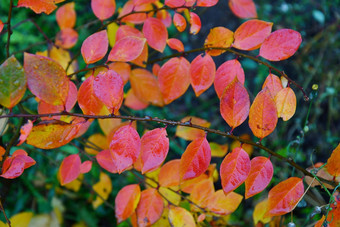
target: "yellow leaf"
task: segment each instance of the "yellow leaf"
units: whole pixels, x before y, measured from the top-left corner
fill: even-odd
[[[92,204],[94,208],[95,209],[101,205],[104,201],[103,202],[102,198],[106,200],[107,200],[112,190],[112,183],[110,177],[106,174],[102,172],[100,174],[100,180],[94,186],[93,184],[93,189],[96,193],[102,197],[101,199],[99,196],[97,196],[95,201],[92,202]]]
[[[109,149],[109,145],[106,137],[103,135],[99,133],[95,133],[97,134],[92,134],[88,139],[85,145],[85,152],[89,153],[87,154],[95,155],[100,151],[102,150]]]
[[[167,206],[169,200],[172,204],[177,205],[179,205],[181,198],[180,194],[173,191],[165,187],[160,187],[159,189],[159,193],[163,195],[166,199],[164,199],[164,203],[166,207]],[[175,188],[179,189],[178,185],[177,187],[173,187],[171,188]]]
[[[181,207],[177,207],[171,206],[169,212],[169,222],[170,222],[172,226],[181,227],[195,227],[196,225],[193,217],[191,213],[185,209]]]
[[[182,126],[177,126],[176,131],[176,136],[180,137],[186,140],[193,140],[199,137],[205,136],[205,132],[202,130],[194,128]],[[192,125],[193,124],[199,125],[203,127],[210,127],[210,123],[203,119],[196,117],[191,116],[187,116],[180,121],[182,122],[186,122],[190,121]]]
[[[14,227],[28,227],[33,215],[33,213],[31,212],[22,212],[15,215],[10,218],[11,226]]]
[[[261,223],[266,224],[270,222],[271,218],[272,217],[267,217],[265,218],[264,216],[267,211],[268,204],[268,200],[266,199],[256,205],[254,209],[253,216],[254,223],[255,225],[259,222],[263,222]]]
[[[228,144],[221,145],[214,142],[210,142],[209,144],[211,149],[211,156],[214,157],[224,157],[228,151]]]
[[[109,42],[109,43],[112,48],[115,44],[116,40],[116,33],[119,27],[117,24],[118,23],[111,23],[107,26],[107,30]]]

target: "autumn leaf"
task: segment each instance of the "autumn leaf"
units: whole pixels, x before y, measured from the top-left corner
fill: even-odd
[[[152,130],[145,133],[141,139],[141,148],[142,170],[142,174],[154,170],[160,166],[164,161],[168,153],[169,149],[169,140],[167,137],[167,133],[165,128],[157,128]]]
[[[261,46],[260,51],[260,56],[270,61],[279,61],[284,60],[292,56],[296,52],[300,45],[302,41],[302,39],[300,33],[296,31],[289,29],[281,29],[271,33],[271,35],[267,37]]]
[[[102,172],[100,172],[99,179],[100,177],[99,182],[98,182],[92,186],[93,189],[98,195],[94,201],[93,200],[92,204],[94,208],[95,209],[105,202],[103,201],[106,200],[107,200],[112,190],[112,183],[110,177],[106,174]]]
[[[29,121],[21,127],[20,132],[19,142],[18,142],[17,146],[19,146],[23,143],[24,143],[31,131],[33,126],[33,124],[31,120],[27,120]]]
[[[56,46],[66,49],[69,49],[75,46],[78,40],[78,32],[72,28],[65,28],[63,29],[57,33],[55,42]]]
[[[260,156],[257,156],[251,160],[251,166],[249,174],[245,182],[245,188],[246,186],[245,194],[245,198],[247,199],[259,193],[265,189],[267,187],[271,180],[273,175],[273,167],[271,162],[268,158]]]
[[[116,3],[115,0],[91,0],[91,6],[92,10],[96,17],[102,21],[111,17],[115,12],[116,7]]]
[[[134,4],[133,0],[128,0],[130,1],[127,1],[120,12],[118,16],[118,18],[121,18],[121,22],[127,22],[135,24],[139,24],[143,23],[146,19],[147,18],[147,14],[145,13],[134,13],[130,15],[126,16],[126,15],[131,13],[133,11],[145,11],[152,10],[153,8],[152,4],[148,4],[136,5]]]
[[[244,86],[236,79],[226,87],[220,100],[220,111],[223,118],[228,124],[232,129],[232,130],[243,123],[246,119],[248,117],[249,113],[250,102],[248,93]]]
[[[243,196],[237,193],[233,192],[231,192],[227,194],[225,194],[223,190],[218,190],[211,196],[208,202],[208,209],[212,212],[221,215],[227,215],[233,213],[238,207],[243,199]]]
[[[189,197],[192,202],[203,208],[205,208],[209,206],[209,202],[215,191],[214,186],[212,181],[213,180],[208,178],[201,181],[194,185]],[[191,207],[192,211],[202,211],[196,207],[197,206],[192,205]]]
[[[179,159],[175,159],[165,163],[161,168],[158,177],[158,181],[161,187],[167,187],[178,186],[180,183],[180,174],[179,176],[180,168],[180,164],[181,160]]]
[[[109,149],[105,149],[96,154],[96,159],[98,163],[101,167],[109,172],[113,173],[117,173],[118,171],[117,172],[116,162],[111,151]]]
[[[25,72],[27,76],[27,82],[29,90],[40,99],[41,99],[50,104],[55,105],[64,105],[68,94],[69,84],[69,79],[67,78],[65,70],[56,62],[49,58],[31,54],[25,52],[24,57],[24,66]]]
[[[250,161],[249,156],[243,149],[239,147],[240,148],[234,148],[232,152],[227,155],[222,162],[220,168],[220,173],[223,191],[224,191],[225,195],[234,190],[242,184],[247,178],[249,174],[251,166],[251,162]]]
[[[175,13],[173,17],[173,23],[175,27],[176,27],[179,32],[183,32],[185,29],[187,25],[185,18],[180,14],[179,13]]]
[[[81,174],[88,173],[92,168],[92,161],[88,160],[86,161],[82,163],[81,162],[80,168],[80,172]]]
[[[257,16],[256,7],[254,2],[252,1],[254,0],[229,0],[229,6],[231,10],[237,17],[242,18],[256,18]]]
[[[262,88],[263,90],[266,86],[268,88],[271,95],[273,99],[274,99],[278,92],[283,89],[283,87],[281,81],[279,77],[271,73],[266,77],[266,79],[263,84]]]
[[[239,26],[235,32],[234,37],[235,41],[234,39],[233,47],[243,50],[254,50],[259,48],[266,38],[270,35],[272,28],[273,23],[260,20],[252,19],[254,20],[249,20],[245,22],[240,26]]]
[[[185,209],[181,207],[170,206],[168,218],[169,218],[169,221],[172,226],[180,226],[195,227],[196,225],[196,224],[193,217],[191,213]]]
[[[76,179],[79,176],[80,172],[81,161],[79,155],[77,154],[72,154],[74,155],[70,155],[63,160],[60,166],[59,171],[60,177],[60,181],[61,185],[64,185],[71,182]]]
[[[201,22],[200,18],[196,13],[192,12],[188,13],[190,14],[190,34],[196,35],[200,30],[201,28]]]
[[[115,199],[115,213],[117,220],[118,224],[130,217],[135,211],[139,202],[141,195],[141,190],[139,185],[137,184],[131,184],[133,185],[128,185],[122,188],[118,193]]]
[[[222,48],[226,48],[230,47],[234,40],[234,33],[228,29],[224,27],[215,27],[211,29],[204,43],[204,47],[207,48],[218,47]],[[221,49],[222,50],[214,49],[209,50],[209,49],[205,51],[210,55],[213,56],[217,56],[225,52],[225,50]]]
[[[108,65],[110,70],[112,70],[119,74],[121,77],[124,83],[124,85],[128,82],[131,72],[131,67],[128,63],[120,62],[113,62]]]
[[[91,64],[96,62],[100,60],[106,55],[108,48],[108,38],[106,30],[102,30],[104,31],[97,32],[93,34],[86,39],[84,41],[81,48],[81,52],[83,57],[86,64]]]
[[[268,89],[265,89],[259,92],[252,104],[249,113],[249,126],[255,136],[261,139],[267,136],[273,132],[276,126],[278,119],[277,114],[277,110],[275,102],[271,96]]]
[[[274,99],[276,104],[278,117],[282,117],[283,120],[286,121],[290,119],[294,114],[296,109],[296,97],[294,91],[289,87],[285,88],[284,88],[278,92]]]
[[[13,153],[12,157],[7,157],[3,164],[2,169],[2,173],[0,176],[7,179],[13,179],[18,177],[23,174],[24,169],[26,169],[36,164],[36,161],[34,160],[30,157],[28,155],[24,150],[20,149],[18,150],[17,150]]]
[[[207,54],[203,57],[199,54],[192,62],[190,68],[190,74],[191,84],[197,97],[199,96],[211,86],[214,81],[215,77],[216,67],[214,62],[212,58],[209,54]]]
[[[165,5],[171,7],[171,8],[178,7],[185,5],[186,1],[184,0],[165,0],[164,3]]]
[[[336,177],[340,175],[340,168],[339,164],[340,156],[340,144],[338,144],[338,146],[333,150],[331,155],[329,159],[328,158],[327,163],[325,167],[329,174],[334,175],[332,176]]]
[[[56,20],[60,29],[68,28],[72,28],[75,26],[76,20],[76,13],[74,9],[75,3],[73,2],[69,2],[71,3],[64,4],[63,6],[59,7],[56,13]]]
[[[184,46],[182,42],[178,39],[174,38],[169,38],[171,39],[167,39],[167,41],[166,41],[168,45],[171,49],[177,50],[179,52],[183,52],[184,50]]]
[[[11,109],[16,105],[17,105],[24,95],[26,90],[27,78],[23,68],[14,56],[10,56],[0,67],[0,104],[5,107]]]
[[[163,52],[166,45],[166,41],[168,38],[168,33],[166,28],[162,21],[156,18],[150,17],[145,20],[143,27],[143,33],[150,47],[162,53]]]
[[[245,77],[243,69],[239,61],[235,59],[231,60],[229,60],[225,62],[221,65],[218,68],[216,72],[214,83],[215,91],[220,99],[225,89],[231,82],[235,80],[235,76],[237,79],[243,85],[245,81]]]
[[[184,153],[182,154],[180,166],[180,176],[181,180],[188,180],[197,177],[206,171],[210,163],[211,157],[211,150],[208,142],[205,137],[199,137],[201,138],[197,138],[190,143],[187,147]]]
[[[206,132],[200,129],[183,126],[177,126],[176,129],[176,136],[177,136],[186,140],[193,140],[199,137],[204,137]],[[187,116],[180,120],[185,123],[185,122],[209,128],[211,123],[201,118],[196,117],[192,116]]]
[[[124,104],[126,106],[132,109],[137,110],[141,110],[146,108],[150,105],[148,103],[141,100],[135,95],[132,89],[131,90],[130,88],[125,97]]]
[[[275,186],[269,191],[268,196],[268,210],[264,217],[283,215],[292,211],[295,207],[297,203],[303,195],[304,189],[303,182],[301,178],[291,177],[286,180],[281,182]]]
[[[221,145],[214,142],[210,142],[209,144],[211,149],[211,156],[214,157],[224,157],[228,151],[228,144]]]
[[[47,15],[53,12],[57,7],[54,3],[54,1],[52,0],[19,0],[17,4],[17,7],[24,7],[29,8],[35,12],[37,14],[46,13]]]
[[[108,61],[117,61],[128,62],[134,60],[139,56],[141,55],[144,48],[144,44],[146,43],[146,39],[133,36],[128,36],[124,38],[123,38],[116,42],[114,46],[110,52],[108,57]]]
[[[271,217],[264,217],[265,213],[267,212],[268,206],[268,200],[266,199],[262,201],[256,204],[256,205],[253,212],[253,220],[255,225],[260,222],[264,224],[270,223]]]
[[[142,227],[149,226],[156,222],[161,216],[163,211],[164,206],[162,197],[159,194],[156,189],[152,188],[150,188],[143,191],[142,191],[139,204],[138,204],[136,212],[137,214],[138,226]]]
[[[217,4],[218,2],[218,0],[197,0],[197,6],[202,7],[211,7]]]

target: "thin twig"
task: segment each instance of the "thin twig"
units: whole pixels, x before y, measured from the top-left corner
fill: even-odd
[[[2,211],[6,220],[6,222],[7,222],[9,227],[11,227],[11,223],[7,216],[2,203],[1,198],[0,197],[0,208]]]

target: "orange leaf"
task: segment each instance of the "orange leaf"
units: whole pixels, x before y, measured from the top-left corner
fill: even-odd
[[[96,17],[102,21],[111,17],[114,13],[116,8],[116,4],[115,0],[91,0],[91,6],[92,10]]]
[[[194,186],[190,194],[190,200],[196,204],[203,208],[205,208],[209,205],[209,201],[214,194],[214,190],[215,191],[212,179],[210,179],[208,178],[201,181],[194,185]],[[192,205],[191,208],[194,211],[200,211],[197,207]]]
[[[192,227],[196,227],[196,224],[193,217],[191,213],[185,209],[181,207],[170,206],[168,217],[171,226],[181,226]]]
[[[76,179],[79,176],[80,172],[80,168],[81,162],[80,158],[78,154],[72,154],[74,155],[70,155],[63,160],[60,166],[59,171],[60,177],[60,181],[61,185],[64,185],[71,182]]]
[[[161,216],[164,208],[163,199],[159,194],[156,189],[152,188],[150,188],[143,191],[142,191],[139,204],[138,204],[136,212],[137,214],[138,226],[142,227],[149,226],[156,222]]]
[[[161,168],[158,177],[158,181],[160,185],[160,186],[165,187],[178,186],[180,183],[180,177],[179,173],[180,169],[180,159],[175,159],[165,163]]]
[[[124,105],[132,109],[136,110],[140,110],[145,109],[148,105],[148,103],[141,100],[135,95],[133,89],[129,89],[129,90],[126,95],[124,102]]]
[[[192,61],[190,69],[190,74],[191,84],[195,92],[197,98],[199,96],[206,90],[211,86],[214,81],[215,77],[216,67],[214,62],[211,56],[207,54],[203,57],[199,55]]]
[[[185,5],[186,1],[184,0],[165,0],[164,4],[167,6],[171,7],[172,8],[183,6]]]
[[[16,150],[13,154],[12,157],[7,157],[3,164],[2,169],[2,173],[1,177],[9,179],[13,179],[18,177],[23,173],[24,169],[26,169],[36,164],[35,160],[34,160],[30,157],[27,154],[25,150],[19,149],[20,150]],[[5,151],[2,147],[1,148]]]
[[[261,139],[267,136],[274,131],[278,120],[277,113],[277,109],[275,103],[270,94],[268,89],[265,89],[259,92],[252,104],[250,109],[249,116],[249,126],[255,136]]]
[[[1,145],[0,148],[0,163],[3,159],[3,155],[7,152],[6,151]]]
[[[153,75],[157,77],[159,72],[160,68],[159,64],[155,63],[152,68],[152,71]]]
[[[177,50],[178,52],[182,52],[184,51],[184,47],[183,43],[179,40],[175,38],[170,38],[172,39],[168,39],[167,42],[167,43],[171,49]]]
[[[271,162],[268,158],[260,156],[257,156],[251,160],[251,165],[250,172],[245,182],[245,198],[247,199],[259,193],[265,189],[267,187],[271,180],[273,175],[273,167]]]
[[[114,71],[113,70],[109,70],[106,72],[102,72],[97,75],[94,80],[93,85],[93,89],[95,94],[99,100],[101,100],[111,113],[117,114],[123,100],[124,91],[123,90],[123,81],[121,77]]]
[[[252,1],[254,0],[229,0],[229,6],[231,10],[237,17],[242,18],[256,18],[257,16],[256,7],[254,2]]]
[[[188,13],[190,14],[190,34],[196,35],[200,30],[201,28],[201,22],[200,18],[196,13],[192,12]]]
[[[327,164],[325,166],[326,170],[327,168],[328,173],[336,177],[340,175],[340,168],[339,164],[340,160],[340,144],[338,144],[338,145],[332,152],[331,157],[327,160]]]
[[[218,2],[218,0],[197,0],[197,4],[196,5],[200,7],[211,7],[217,4]]]
[[[160,19],[162,22],[167,28],[171,26],[172,22],[171,14],[168,11],[164,10],[160,10],[162,11],[158,11],[156,14],[156,18]]]
[[[270,61],[279,61],[284,60],[292,56],[296,52],[300,45],[302,41],[302,39],[300,33],[296,31],[289,29],[281,29],[271,33],[271,35],[267,37],[261,46],[260,51],[260,56]]]
[[[118,62],[113,62],[108,65],[110,70],[112,70],[118,73],[121,77],[123,79],[124,85],[128,82],[131,72],[131,67],[128,63]]]
[[[30,133],[32,129],[33,125],[32,121],[30,120],[28,120],[28,122],[26,124],[21,127],[20,132],[19,142],[18,142],[17,146],[19,146],[24,142],[25,142],[26,139]]]
[[[94,76],[91,75],[91,76],[86,79],[81,85],[78,92],[78,103],[84,114],[89,115],[99,115],[101,111],[104,106],[103,102],[95,95],[94,86]]]
[[[144,68],[146,67],[146,63],[148,59],[148,46],[146,42],[144,45],[144,47],[141,54],[135,59],[130,62],[134,64],[136,65]]]
[[[269,22],[262,21],[260,20],[255,19],[244,22],[241,26],[239,26],[235,32],[234,36],[235,40],[233,44],[233,47],[243,50],[254,50],[259,48],[266,38],[270,35],[272,28],[273,23]]]
[[[69,49],[76,45],[76,44],[78,40],[78,35],[77,31],[72,28],[65,28],[63,29],[57,33],[56,38],[55,44],[60,47],[64,48],[65,49]]]
[[[45,124],[40,123],[40,124],[33,127],[31,132],[27,138],[26,143],[41,149],[51,149],[55,148],[60,147],[70,142],[77,134],[82,123],[71,124],[59,121],[53,120],[55,121],[45,123]]]
[[[206,48],[217,47],[226,48],[230,47],[234,40],[234,33],[228,29],[223,27],[215,27],[211,29],[205,41],[204,46]],[[209,50],[205,51],[210,55],[213,56],[217,56],[225,52],[225,50],[218,50],[214,49],[216,50]]]
[[[59,7],[56,13],[56,19],[60,29],[68,28],[72,28],[75,26],[76,20],[76,13],[74,9],[75,3],[73,2],[69,2],[71,3],[64,4],[63,6]]]
[[[235,60],[230,60],[225,62],[221,65],[219,67],[216,72],[214,83],[215,91],[220,99],[226,87],[237,77],[237,80],[242,84],[244,84],[245,78],[244,72],[242,67],[238,60],[234,59]]]
[[[150,103],[154,105],[161,106],[165,105],[164,104],[163,100],[162,95],[159,88],[157,79],[147,70],[138,68],[133,70],[130,77],[130,81],[133,92],[136,96],[139,99],[144,102]]]
[[[268,88],[271,95],[273,99],[274,99],[276,95],[279,91],[283,89],[283,87],[281,81],[279,77],[275,75],[270,73],[267,77],[264,83],[263,84],[262,88],[263,90],[266,86]]]
[[[122,22],[129,22],[135,24],[139,24],[143,23],[146,19],[147,18],[147,14],[145,13],[134,13],[130,15],[126,16],[125,15],[129,14],[134,11],[143,11],[152,10],[153,8],[152,4],[149,4],[135,5],[132,0],[128,0],[130,1],[127,1],[123,7],[123,8],[119,14],[118,18],[122,18],[121,21]]]
[[[173,17],[173,22],[175,26],[179,32],[183,32],[185,29],[187,24],[185,19],[181,14],[177,13],[175,13]]]
[[[255,225],[259,222],[266,224],[270,222],[271,218],[272,217],[264,217],[264,216],[268,209],[268,200],[266,199],[262,201],[258,203],[257,203],[254,209],[253,216],[254,223]]]
[[[179,58],[175,57],[166,62],[160,69],[158,77],[159,81],[159,85],[165,104],[169,104],[170,103],[181,96],[185,93],[190,84],[190,64],[185,58],[181,57]]]
[[[127,169],[131,167],[132,165],[137,159],[140,153],[141,143],[140,138],[136,130],[131,125],[127,125],[122,127],[118,129],[114,135],[110,144],[110,151],[116,167],[118,173],[120,173]]]
[[[168,153],[169,149],[169,140],[167,137],[167,133],[165,128],[157,128],[147,132],[142,136],[141,141],[141,148],[142,170],[142,174],[149,172],[156,169],[157,168],[163,163]]]
[[[116,33],[116,42],[123,38],[127,37],[128,36],[134,36],[140,38],[144,38],[144,34],[143,36],[142,32],[135,28],[127,25],[120,25]]]
[[[275,102],[276,104],[278,117],[282,117],[283,120],[286,121],[290,119],[294,114],[296,109],[296,97],[294,91],[289,87],[285,88],[283,88],[283,89],[279,91],[275,97]]]
[[[55,105],[65,105],[68,94],[69,86],[69,79],[67,78],[65,70],[56,62],[49,58],[41,56],[25,53],[24,56],[24,66],[25,72],[27,76],[27,81],[29,90],[40,99],[50,104]]]
[[[222,96],[220,100],[220,111],[223,118],[228,124],[232,129],[232,130],[243,123],[246,119],[248,117],[249,113],[250,102],[248,93],[244,86],[236,79],[226,87]]]
[[[329,211],[327,218],[327,227],[339,227],[340,225],[340,207],[338,206]],[[316,223],[314,227],[324,227],[326,226],[324,222],[325,222],[325,217],[323,214],[323,217]]]
[[[116,42],[114,46],[110,52],[108,57],[108,61],[121,61],[126,62],[131,61],[135,59],[140,55],[141,55],[144,48],[144,43],[145,45],[146,39],[144,38],[140,38],[133,36],[128,36],[126,37],[121,39]]]
[[[271,189],[268,194],[268,210],[265,216],[276,216],[283,215],[292,211],[297,203],[303,195],[304,191],[304,188],[302,179],[295,177],[291,177],[286,180],[281,182]]]
[[[96,62],[100,60],[106,55],[108,48],[108,38],[106,30],[101,31],[93,34],[86,39],[83,43],[81,48],[81,52],[83,57],[86,64],[91,64]]]
[[[230,192],[226,196],[223,190],[218,190],[211,196],[208,202],[208,209],[212,212],[221,215],[227,215],[232,213],[237,209],[241,202],[243,198],[243,196],[234,192]]]
[[[128,185],[122,188],[118,193],[115,199],[115,213],[117,220],[118,224],[119,223],[125,220],[131,216],[134,212],[140,200],[141,194],[140,186],[137,184],[131,184],[133,185]]]
[[[86,161],[82,163],[81,162],[80,169],[80,173],[85,174],[83,173],[88,173],[92,168],[92,161],[86,160],[88,161]]]
[[[156,18],[150,17],[145,20],[143,27],[143,33],[150,47],[160,52],[163,52],[166,45],[166,41],[168,38],[168,33],[166,28],[162,21]]]
[[[54,11],[57,7],[54,3],[54,1],[52,0],[19,0],[17,4],[17,7],[24,7],[29,8],[35,12],[37,14],[39,14],[43,12],[47,14],[47,15]]]
[[[249,174],[251,166],[251,162],[250,161],[249,156],[243,149],[239,147],[240,148],[234,148],[232,152],[227,155],[222,162],[220,168],[220,173],[222,185],[225,194],[227,194],[232,191],[236,189],[238,187],[245,181]]]
[[[7,108],[12,109],[16,105],[17,105],[24,95],[26,90],[27,82],[27,78],[24,69],[14,56],[11,56],[5,61],[1,64],[0,69],[0,104]]]
[[[194,128],[182,126],[177,126],[176,131],[176,136],[180,137],[186,140],[193,140],[199,137],[203,137],[205,136],[205,132],[202,130]],[[187,116],[180,121],[182,122],[186,122],[204,127],[210,127],[210,123],[203,119],[196,117],[191,116]]]
[[[203,173],[207,170],[210,163],[211,157],[211,150],[208,142],[205,137],[199,137],[201,138],[197,138],[190,143],[187,147],[184,153],[182,154],[180,166],[180,176],[181,180],[188,180],[197,177]]]

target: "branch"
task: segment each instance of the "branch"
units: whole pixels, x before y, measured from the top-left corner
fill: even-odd
[[[63,112],[61,113],[39,114],[31,115],[33,114],[12,114],[4,115],[0,116],[0,118],[36,118],[58,116],[70,116],[79,117],[87,119],[108,119],[112,118],[130,120],[130,121],[151,122],[168,125],[189,127],[203,130],[207,132],[223,136],[231,139],[236,140],[242,143],[248,144],[263,150],[272,156],[273,156],[288,163],[307,176],[314,177],[311,173],[293,161],[292,157],[285,157],[279,154],[257,142],[253,142],[253,141],[241,138],[233,135],[228,132],[223,132],[219,130],[203,127],[199,125],[193,124],[189,121],[185,122],[181,122],[164,119],[160,119],[156,117],[145,116],[145,117],[128,116],[120,115],[87,115],[76,113]],[[335,182],[327,180],[323,178],[319,178],[320,180],[331,185],[336,186]]]
[[[5,217],[7,223],[9,227],[11,227],[11,223],[7,216],[3,206],[2,203],[1,198],[0,200],[0,208],[2,211]]]
[[[304,98],[305,101],[309,101],[309,97],[308,96],[302,87],[296,82],[287,76],[287,74],[283,71],[256,57],[246,54],[242,53],[230,48],[218,47],[203,47],[201,48],[194,49],[187,51],[181,52],[166,56],[156,59],[149,61],[145,64],[152,64],[161,61],[169,59],[175,57],[184,56],[190,53],[201,52],[209,50],[222,50],[235,54],[235,55],[250,59],[259,63],[265,66],[270,70],[275,71],[285,78],[291,83],[295,85],[303,94]]]

